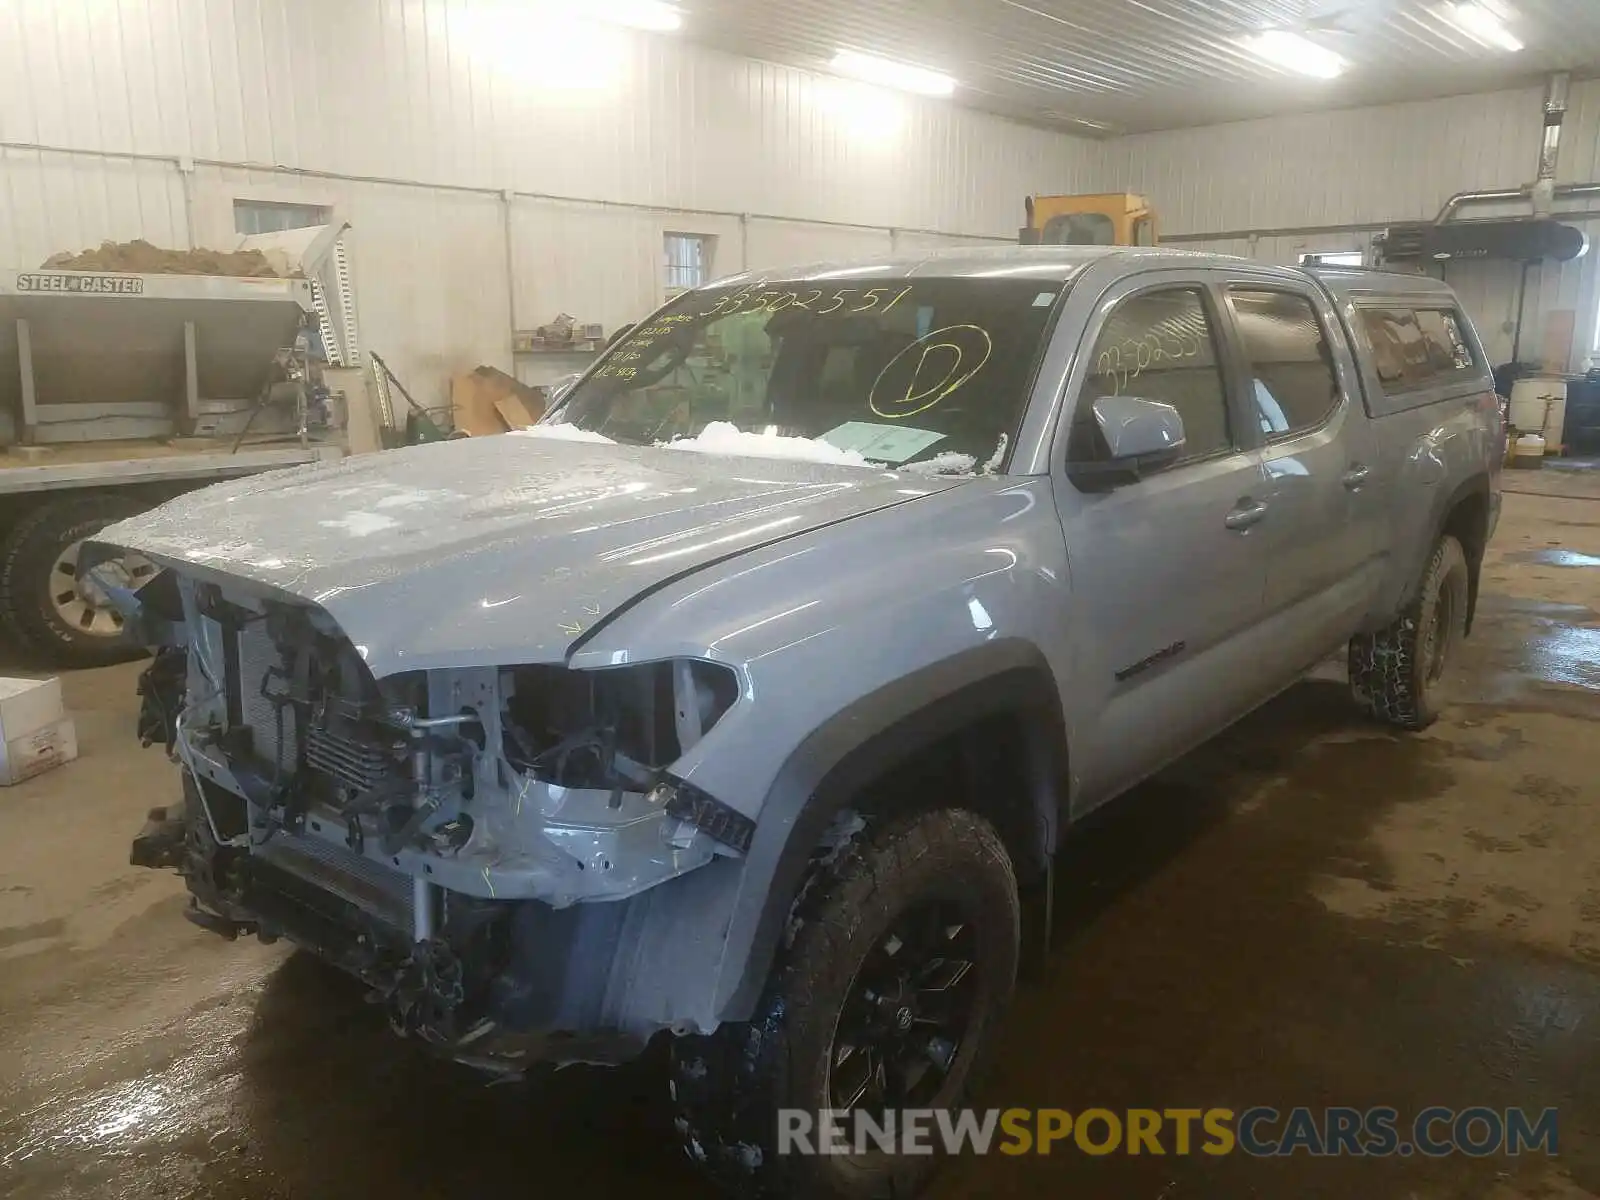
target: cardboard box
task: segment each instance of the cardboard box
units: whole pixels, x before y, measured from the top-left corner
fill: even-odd
[[[0,743],[8,742],[58,721],[64,714],[59,678],[33,679],[0,677]]]
[[[455,377],[451,389],[455,428],[475,437],[496,434],[531,423],[544,411],[535,390],[495,368],[480,366],[471,372]],[[508,400],[516,402],[509,411],[500,404]]]
[[[0,786],[14,785],[75,759],[78,753],[74,721],[68,717],[62,717],[51,724],[0,743]]]

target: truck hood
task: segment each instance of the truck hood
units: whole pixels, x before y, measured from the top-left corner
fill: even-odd
[[[247,581],[254,589],[316,604],[336,620],[378,677],[405,670],[561,661],[577,641],[642,593],[751,548],[955,486],[960,479],[911,476],[852,467],[502,435],[438,443],[260,475],[203,489],[105,529],[94,541],[136,552],[188,576],[222,582]]]

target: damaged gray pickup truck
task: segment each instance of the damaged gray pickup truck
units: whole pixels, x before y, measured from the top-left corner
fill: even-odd
[[[1481,559],[1497,517],[1504,430],[1482,349],[1451,291],[1426,277],[1347,270],[1305,271],[1164,250],[1019,247],[739,277],[679,296],[619,339],[532,430],[382,453],[214,486],[105,530],[85,562],[134,551],[166,569],[136,594],[117,593],[129,626],[160,651],[143,678],[142,734],[180,761],[184,803],[153,813],[133,859],[184,873],[198,925],[295,943],[349,970],[386,1003],[396,1028],[489,1071],[629,1058],[658,1034],[672,1039],[678,1127],[692,1156],[744,1193],[904,1197],[922,1183],[934,1159],[881,1152],[781,1156],[776,1111],[938,1109],[959,1103],[1009,1002],[1023,947],[1048,920],[1052,855],[1072,823],[1282,691],[1332,652],[1347,653],[1354,699],[1376,717],[1416,730],[1436,715],[1440,673],[1471,621]]]

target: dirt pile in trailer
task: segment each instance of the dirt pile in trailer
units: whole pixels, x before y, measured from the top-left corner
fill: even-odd
[[[187,251],[164,249],[140,238],[127,242],[105,241],[97,248],[76,252],[60,252],[49,257],[41,266],[50,269],[158,274],[203,275],[237,277],[274,277],[278,275],[265,254],[255,249],[229,252],[201,248]]]

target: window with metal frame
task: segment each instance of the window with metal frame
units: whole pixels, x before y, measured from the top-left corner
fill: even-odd
[[[707,281],[709,274],[710,246],[711,238],[702,234],[664,233],[664,284],[670,294],[703,286]]]
[[[1252,374],[1253,399],[1260,430],[1269,439],[1291,437],[1322,425],[1342,403],[1343,395],[1323,325],[1310,298],[1291,291],[1235,287],[1228,292],[1238,330]]]
[[[1136,294],[1121,302],[1108,318],[1096,342],[1069,436],[1069,461],[1083,463],[1107,461],[1110,453],[1093,415],[1093,401],[1107,395],[1133,396],[1172,405],[1184,421],[1185,445],[1179,464],[1233,450],[1235,444],[1229,421],[1226,386],[1205,301],[1198,287],[1175,287]]]
[[[1116,245],[1116,226],[1112,217],[1101,213],[1072,213],[1053,217],[1046,224],[1041,235],[1042,245],[1076,245],[1107,246]]]
[[[235,229],[237,233],[248,235],[271,233],[326,224],[330,221],[330,211],[326,206],[236,199],[233,204]]]
[[[1454,307],[1391,306],[1361,308],[1361,325],[1370,343],[1378,376],[1386,393],[1399,392],[1451,381],[1455,377],[1473,371],[1478,363],[1464,331],[1464,320]]]

